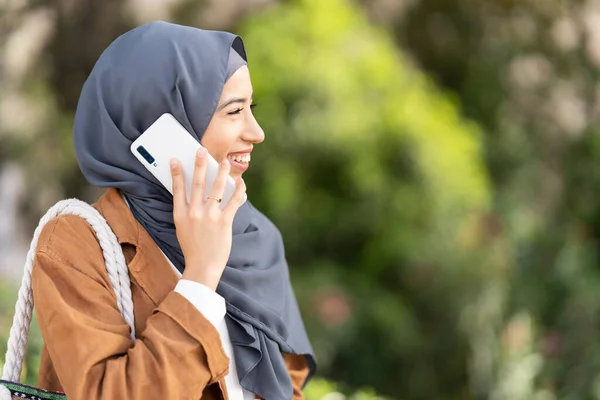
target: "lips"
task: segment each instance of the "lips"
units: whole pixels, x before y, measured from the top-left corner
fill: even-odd
[[[249,167],[249,164],[251,160],[251,154],[252,149],[246,149],[248,150],[237,152],[228,153],[227,157],[233,167],[242,172],[246,171]]]

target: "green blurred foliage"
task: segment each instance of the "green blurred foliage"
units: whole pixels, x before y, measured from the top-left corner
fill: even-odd
[[[376,395],[372,389],[360,389],[348,395],[341,392],[338,385],[323,379],[319,378],[312,380],[311,382],[304,391],[305,400],[385,400],[385,398]]]
[[[450,327],[477,290],[480,273],[471,261],[474,244],[479,241],[476,220],[489,209],[489,189],[480,153],[480,135],[475,125],[461,118],[455,105],[423,75],[409,66],[383,31],[371,27],[360,10],[344,1],[322,2],[307,0],[274,7],[249,20],[240,30],[247,46],[257,104],[257,117],[267,134],[267,140],[255,150],[257,162],[248,174],[250,197],[282,230],[295,283],[323,374],[356,385],[374,385],[387,394],[418,393],[425,395],[462,393],[465,373],[465,339],[458,326]]]
[[[2,356],[0,359],[3,362],[7,349],[8,334],[11,326],[14,314],[17,291],[13,286],[0,281],[0,353]],[[37,385],[37,379],[43,342],[35,316],[30,329],[28,340],[28,351],[25,358],[21,378],[22,382],[31,385]]]
[[[531,392],[501,398],[532,398],[536,393],[545,398],[575,399],[599,398],[600,349],[598,343],[600,315],[598,287],[600,283],[598,240],[600,232],[600,187],[598,139],[600,93],[598,83],[600,66],[598,21],[600,10],[597,2],[582,0],[549,2],[530,0],[479,1],[433,0],[416,2],[405,14],[389,21],[398,43],[412,54],[417,64],[443,86],[457,94],[466,115],[480,124],[486,131],[484,138],[486,166],[494,189],[494,212],[501,222],[501,234],[509,245],[508,265],[512,265],[506,279],[497,281],[503,300],[503,328],[497,330],[509,344],[514,322],[524,313],[532,319],[527,329],[530,341],[515,340],[530,350],[522,358],[541,356],[536,372],[527,379]],[[476,388],[482,395],[508,384],[502,382],[503,373]],[[499,370],[506,369],[501,357],[497,357]]]
[[[283,233],[294,286],[319,362],[318,376],[305,390],[307,400],[360,400],[385,398],[529,400],[600,398],[599,283],[597,238],[600,232],[600,177],[595,166],[599,153],[600,87],[597,83],[600,58],[598,26],[600,7],[589,2],[420,0],[404,2],[333,0],[273,0],[266,9],[237,11],[226,25],[208,27],[236,31],[243,36],[248,52],[259,120],[268,139],[256,148],[247,179],[251,201],[274,221]],[[51,6],[56,27],[19,87],[0,78],[0,107],[7,99],[19,106],[7,125],[0,122],[0,163],[18,163],[27,173],[21,211],[31,232],[40,215],[58,199],[75,196],[92,202],[100,192],[87,186],[76,166],[70,135],[74,110],[83,80],[104,47],[119,34],[135,25],[133,1],[106,0],[102,14],[92,2],[32,2],[23,7],[23,16]],[[219,18],[210,1],[173,0],[170,20],[191,24]],[[0,333],[8,333],[16,291],[7,285],[0,287]],[[35,383],[41,338],[35,327],[24,377],[30,383]]]

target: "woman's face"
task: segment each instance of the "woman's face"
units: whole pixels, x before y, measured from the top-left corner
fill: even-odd
[[[200,142],[219,163],[227,157],[231,163],[230,175],[235,179],[239,178],[249,166],[251,153],[254,144],[261,143],[264,139],[264,133],[252,113],[252,103],[253,91],[247,66],[241,66],[225,84],[217,108],[209,125]]]

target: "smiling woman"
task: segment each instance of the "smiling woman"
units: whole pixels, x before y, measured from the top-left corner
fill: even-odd
[[[186,399],[278,400],[303,398],[302,389],[315,370],[315,361],[290,282],[281,235],[273,223],[244,199],[245,186],[241,176],[248,167],[253,147],[264,140],[264,133],[252,113],[253,92],[243,41],[228,32],[208,31],[158,21],[137,28],[119,37],[102,54],[83,87],[77,109],[73,137],[78,163],[86,179],[93,185],[108,189],[94,206],[106,220],[120,243],[130,275],[135,321],[135,341],[130,336],[129,326],[120,314],[104,264],[102,250],[88,222],[74,215],[62,215],[47,223],[40,234],[32,272],[32,285],[38,319],[44,342],[38,383],[44,389],[66,393],[69,398]],[[163,113],[171,113],[219,163],[219,172],[205,201],[207,157],[204,149],[197,153],[189,203],[180,162],[172,162],[173,195],[159,183],[129,151],[130,145]],[[219,207],[228,174],[238,181],[236,192],[223,210]]]

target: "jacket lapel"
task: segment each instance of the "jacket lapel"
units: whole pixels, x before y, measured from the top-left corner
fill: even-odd
[[[128,244],[134,246],[136,250],[135,255],[128,265],[131,277],[158,307],[168,293],[172,291],[177,283],[178,278],[166,258],[150,236],[137,221],[122,198],[118,190],[111,188],[94,205],[105,218],[112,229],[121,245]]]

